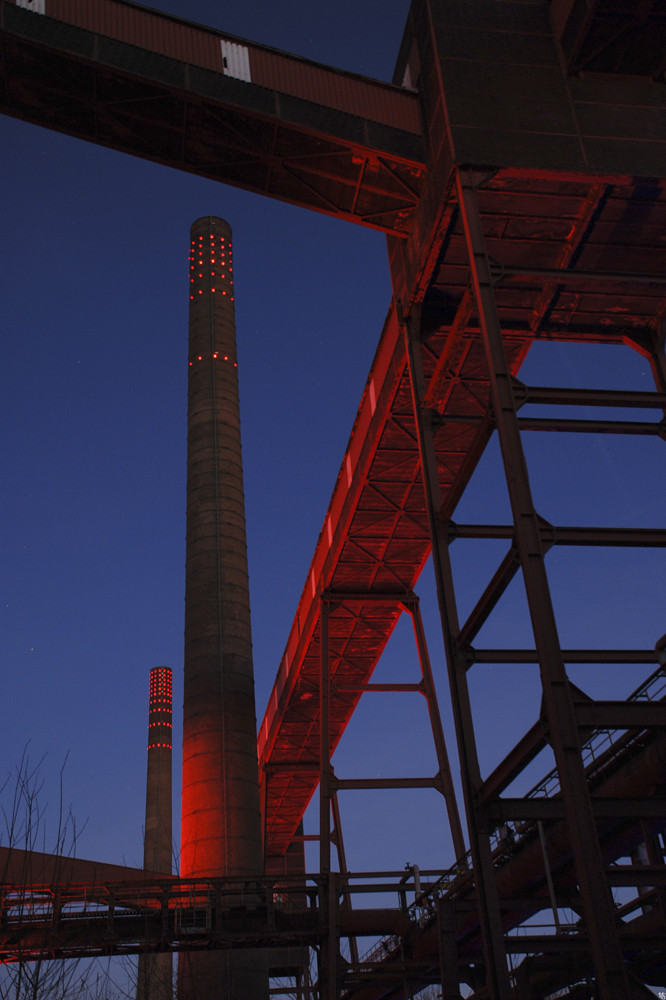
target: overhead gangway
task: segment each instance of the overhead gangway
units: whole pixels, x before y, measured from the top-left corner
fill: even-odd
[[[332,678],[331,747],[335,748],[401,613],[400,596],[414,588],[430,551],[430,536],[408,364],[405,328],[393,304],[388,314],[259,734],[260,768],[265,777],[266,845],[271,856],[284,854],[319,780],[319,695],[321,603],[325,595],[352,594],[355,599],[338,603],[330,618]],[[489,252],[496,263],[496,292],[505,350],[515,375],[533,342],[543,339],[620,345],[634,340],[639,349],[648,342],[663,307],[666,285],[660,268],[666,265],[663,248],[652,242],[666,229],[666,195],[662,184],[648,191],[643,184],[622,177],[597,179],[508,170],[495,172],[480,185],[478,196]],[[442,504],[438,515],[445,524],[452,515],[494,428],[487,369],[474,303],[468,288],[469,277],[456,192],[451,188],[422,283],[420,310],[426,334],[422,349],[427,406],[431,416]],[[516,383],[516,393],[529,402],[578,405],[586,410],[599,405],[664,407],[660,394],[604,393],[528,387]],[[544,544],[666,544],[664,532],[607,532],[603,538],[591,528],[567,531],[543,524]],[[453,534],[505,538],[510,554],[514,528],[449,526]],[[618,224],[632,217],[621,249],[615,242]],[[482,622],[479,616],[464,633],[472,638]],[[647,434],[660,432],[656,423],[642,427]],[[625,425],[625,433],[638,432],[637,422]],[[592,429],[593,423],[578,422],[579,430]],[[515,561],[504,571],[513,574],[518,567]]]
[[[425,170],[417,95],[408,90],[310,61],[123,0],[4,0],[0,4],[0,112],[105,146],[378,229],[404,235],[409,228]]]

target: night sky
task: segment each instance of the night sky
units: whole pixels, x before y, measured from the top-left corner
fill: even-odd
[[[391,297],[390,280],[383,234],[258,197],[5,118],[0,120],[2,354],[0,399],[6,489],[1,494],[3,723],[0,729],[0,777],[13,771],[27,742],[33,763],[44,757],[46,822],[57,819],[57,774],[66,757],[63,792],[80,826],[78,856],[141,865],[149,669],[161,663],[174,668],[174,767],[179,770],[184,576],[188,249],[190,223],[201,215],[221,215],[233,226],[238,346],[258,717],[261,721]],[[526,436],[538,511],[553,523],[663,527],[664,443],[655,439],[557,435]],[[264,0],[156,0],[159,9],[344,69],[390,81],[409,0],[348,0],[327,6],[292,0],[267,5]],[[665,630],[662,553],[555,549],[549,558],[563,646],[651,647]],[[453,864],[442,801],[433,793],[350,793],[340,802],[351,869],[400,868],[409,860],[427,868]],[[434,754],[427,737],[425,703],[418,695],[366,695],[334,759],[340,777],[434,774]],[[535,719],[540,701],[535,667],[477,667],[471,677],[483,769],[487,772]],[[549,345],[536,347],[521,376],[534,384],[652,389],[648,364],[627,349]],[[493,440],[455,517],[506,524],[509,516]],[[505,550],[500,543],[458,542],[452,548],[462,614],[469,609]],[[515,581],[479,639],[480,646],[528,646],[531,642],[521,583]],[[650,669],[594,667],[573,670],[574,680],[593,695],[622,696],[640,684]],[[451,757],[455,752],[429,565],[419,584]],[[375,679],[416,680],[418,667],[408,623],[400,623]],[[550,766],[545,757],[534,771],[534,781]],[[43,849],[53,843],[48,826]]]

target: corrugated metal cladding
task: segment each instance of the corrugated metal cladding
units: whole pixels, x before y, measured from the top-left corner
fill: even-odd
[[[174,20],[159,14],[106,0],[46,0],[46,11],[47,15],[88,30],[183,61],[192,63],[219,72],[223,69],[219,39],[216,35]]]
[[[223,69],[224,75],[247,82],[251,82],[251,77],[248,47],[221,39],[221,46]]]
[[[16,0],[16,5],[22,8],[33,11],[34,13],[45,14],[45,0]]]
[[[253,83],[290,95],[416,134],[422,133],[417,103],[412,94],[403,94],[398,90],[383,84],[361,79],[267,49],[252,46],[250,53]]]

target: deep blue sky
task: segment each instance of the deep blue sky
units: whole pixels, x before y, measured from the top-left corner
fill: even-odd
[[[28,739],[33,760],[45,755],[46,799],[53,814],[57,802],[51,779],[68,753],[64,793],[82,826],[78,855],[141,864],[149,668],[164,663],[175,669],[175,767],[179,766],[183,628],[188,237],[190,222],[205,213],[225,216],[234,228],[237,320],[258,716],[262,717],[390,300],[385,240],[380,234],[137,160],[5,118],[0,120],[2,354],[0,399],[6,488],[1,499],[3,724],[0,728],[0,775],[11,770]],[[266,1],[160,0],[164,10],[338,67],[390,80],[409,0],[373,0],[317,5],[300,0]],[[655,441],[548,435],[527,440],[539,510],[555,523],[663,525],[664,445]],[[663,556],[557,550],[552,553],[554,593],[565,646],[651,646],[663,632]],[[349,794],[341,806],[352,868],[450,865],[442,805],[432,794]],[[363,701],[335,760],[340,776],[434,773],[421,699],[376,695]],[[484,769],[515,742],[539,709],[533,668],[478,668],[472,679]],[[549,346],[536,351],[523,376],[536,383],[652,388],[647,364],[627,350]],[[493,443],[461,507],[460,520],[507,521],[509,509],[497,482],[499,464]],[[482,589],[504,547],[461,542],[453,551],[463,611]],[[530,645],[521,587],[516,582],[502,603],[506,616],[489,621],[479,645]],[[415,679],[416,663],[407,625],[400,625],[380,672],[395,679]],[[592,693],[627,693],[646,675],[597,667],[575,675]],[[428,567],[421,584],[435,671],[444,677]],[[441,684],[442,712],[449,719],[445,683]]]

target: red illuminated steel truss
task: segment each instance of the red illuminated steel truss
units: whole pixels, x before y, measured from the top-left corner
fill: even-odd
[[[536,430],[665,436],[666,180],[663,4],[618,4],[608,0],[554,0],[548,3],[413,0],[393,86],[343,74],[115,0],[92,1],[85,15],[73,0],[53,0],[44,17],[0,0],[0,107],[5,113],[388,232],[394,295],[259,735],[267,867],[279,875],[302,836],[302,814],[320,785],[320,870],[311,901],[319,922],[319,996],[408,997],[412,988],[437,980],[445,1000],[459,1000],[461,982],[480,998],[530,1000],[565,990],[571,997],[635,1000],[666,974],[664,702],[659,672],[628,701],[594,701],[569,682],[566,667],[573,663],[652,663],[664,659],[663,640],[648,636],[645,649],[561,650],[546,568],[546,553],[556,545],[665,547],[665,529],[546,524],[532,499],[521,435]],[[386,939],[372,969],[355,952],[346,971],[338,960],[338,934],[357,932],[339,916],[346,878],[330,870],[330,811],[337,818],[337,789],[399,782],[349,782],[332,771],[331,756],[404,610],[412,615],[438,755],[438,774],[409,782],[438,788],[447,804],[457,863],[423,897],[409,927]],[[488,776],[481,776],[468,684],[469,672],[479,663],[538,663],[542,689],[542,711]],[[517,374],[533,342],[541,340],[624,346],[638,351],[651,367],[655,392],[547,388],[522,384]],[[437,585],[470,850],[465,856],[414,587],[430,553]],[[453,513],[487,444],[497,434],[513,518],[510,524],[454,524]],[[460,537],[506,540],[506,552],[466,621],[459,620],[449,548]],[[522,574],[534,640],[531,649],[476,649],[480,630],[517,574]],[[504,794],[546,745],[552,750],[557,770],[527,797]],[[551,909],[553,934],[529,935],[526,920]],[[617,911],[609,886],[635,886],[639,895]],[[611,734],[609,750],[594,763],[586,750],[602,731]],[[563,934],[558,910],[567,905],[579,916]],[[573,405],[576,417],[553,418],[550,407]],[[548,405],[548,416],[521,415],[525,405]],[[641,420],[620,416],[626,408],[647,413]]]

